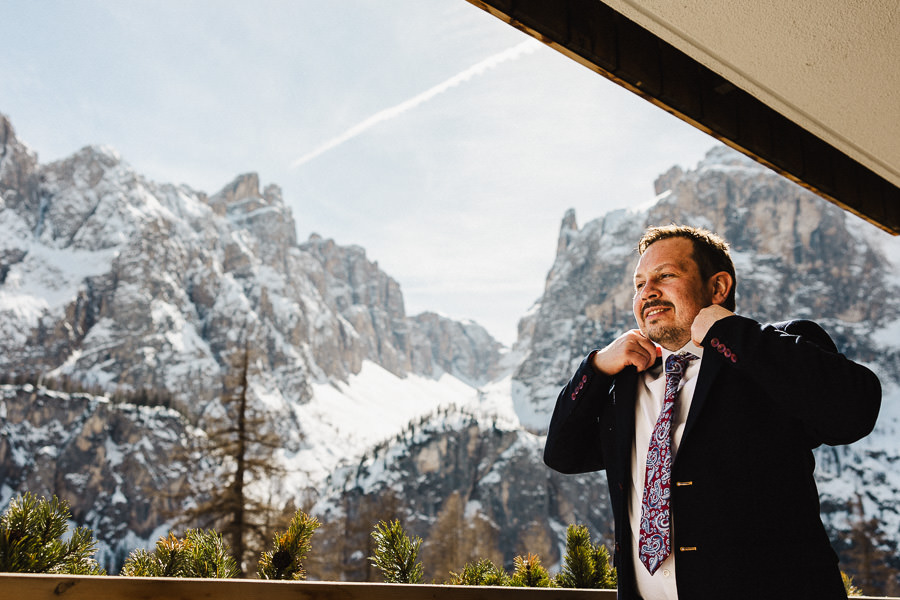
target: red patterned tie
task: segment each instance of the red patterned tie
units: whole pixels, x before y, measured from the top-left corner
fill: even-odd
[[[668,356],[665,365],[666,383],[663,406],[650,440],[647,457],[645,483],[642,501],[642,510],[640,527],[639,554],[641,561],[652,575],[670,553],[670,513],[669,509],[671,469],[671,416],[681,379],[688,363],[698,357],[688,353]]]

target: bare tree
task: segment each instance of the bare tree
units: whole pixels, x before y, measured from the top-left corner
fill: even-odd
[[[243,575],[255,571],[255,563],[275,528],[285,528],[290,519],[286,512],[273,507],[270,500],[257,498],[248,492],[248,486],[254,482],[272,481],[283,475],[283,468],[272,460],[272,453],[282,445],[277,435],[266,427],[266,420],[253,405],[249,382],[251,359],[250,343],[247,341],[232,370],[225,379],[222,403],[225,415],[207,429],[206,437],[199,448],[199,455],[216,468],[200,475],[197,485],[189,492],[197,501],[182,513],[179,523],[217,529],[222,533]]]

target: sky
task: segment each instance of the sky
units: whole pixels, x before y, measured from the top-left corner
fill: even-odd
[[[10,118],[19,138],[37,152],[41,164],[64,158],[86,145],[110,145],[139,173],[156,182],[183,184],[212,195],[242,173],[258,172],[262,185],[278,184],[295,217],[300,241],[315,233],[344,245],[357,245],[402,287],[408,315],[430,310],[458,320],[473,319],[506,345],[515,341],[517,322],[539,298],[554,258],[561,219],[570,207],[576,210],[579,226],[612,210],[644,204],[654,198],[653,180],[676,164],[690,170],[717,141],[463,0],[79,0],[0,0],[0,112]]]

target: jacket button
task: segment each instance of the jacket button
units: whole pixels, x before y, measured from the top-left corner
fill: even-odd
[[[719,341],[718,338],[712,338],[710,341],[710,345],[714,347],[716,347],[719,345]]]

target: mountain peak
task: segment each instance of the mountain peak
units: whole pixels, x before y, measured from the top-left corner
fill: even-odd
[[[574,208],[569,208],[566,212],[561,223],[557,248],[557,256],[565,252],[571,241],[573,234],[577,234],[578,228],[576,216],[576,212]]]
[[[737,166],[753,168],[760,170],[765,170],[765,167],[751,158],[724,145],[718,144],[710,149],[698,164],[697,169],[699,171],[705,167],[726,166]]]
[[[257,173],[253,172],[238,175],[238,176],[218,192],[213,195],[209,198],[209,203],[216,213],[224,216],[234,206],[248,199],[262,199],[259,188],[259,177]]]
[[[34,185],[34,176],[37,166],[37,155],[25,144],[17,138],[14,127],[6,115],[0,113],[0,190],[7,202],[11,201],[12,197],[6,197],[6,191],[13,190],[17,196],[29,195],[27,188],[29,183]]]

